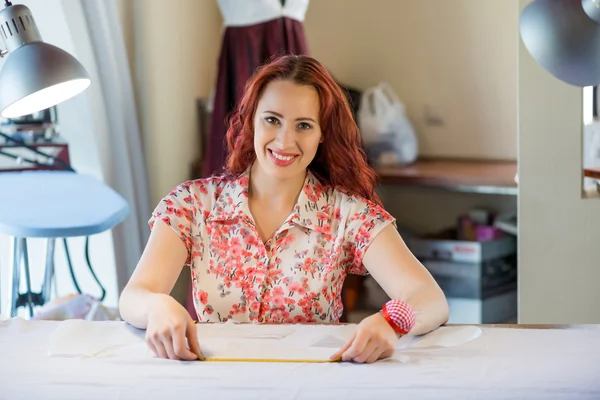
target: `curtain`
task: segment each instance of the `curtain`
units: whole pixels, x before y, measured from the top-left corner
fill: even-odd
[[[149,236],[147,221],[150,214],[149,191],[140,132],[135,104],[133,88],[124,41],[115,0],[78,0],[84,16],[83,31],[88,35],[95,62],[93,66],[97,74],[97,81],[92,83],[101,91],[101,112],[94,116],[103,120],[99,125],[106,127],[97,134],[103,138],[98,138],[100,155],[105,182],[123,196],[129,203],[131,212],[128,217],[113,229],[115,260],[119,292],[123,289],[136,266]]]

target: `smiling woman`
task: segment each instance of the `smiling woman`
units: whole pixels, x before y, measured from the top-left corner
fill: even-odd
[[[159,203],[150,220],[151,236],[134,274],[122,294],[120,308],[123,319],[145,330],[148,344],[158,356],[175,359],[193,359],[201,355],[193,322],[183,307],[168,296],[183,266],[191,267],[196,314],[200,322],[224,322],[289,323],[338,322],[343,310],[340,291],[348,274],[371,274],[392,300],[382,306],[382,311],[364,319],[346,344],[331,357],[369,363],[392,355],[398,335],[426,333],[448,320],[448,305],[441,290],[428,272],[410,252],[394,227],[395,220],[382,206],[375,192],[375,173],[368,165],[361,147],[360,135],[344,93],[322,65],[312,58],[301,56],[283,56],[260,68],[248,83],[243,97],[231,118],[227,134],[229,156],[226,170],[222,175],[186,182],[176,188]]]

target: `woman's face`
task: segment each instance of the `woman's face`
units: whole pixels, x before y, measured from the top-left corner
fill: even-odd
[[[261,168],[266,174],[281,179],[291,178],[300,174],[304,175],[308,166],[312,161],[322,140],[322,134],[319,123],[319,118],[320,105],[318,93],[314,87],[305,85],[299,85],[293,82],[284,80],[278,80],[270,83],[266,86],[258,103],[254,118],[254,146],[257,158]]]

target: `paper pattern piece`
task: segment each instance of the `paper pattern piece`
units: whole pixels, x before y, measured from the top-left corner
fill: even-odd
[[[344,342],[351,332],[346,326],[324,325],[282,325],[260,324],[238,324],[230,322],[223,324],[197,324],[200,348],[207,361],[266,361],[289,362],[331,362],[330,358]]]
[[[221,324],[198,324],[197,329],[200,346],[206,361],[303,362],[331,362],[330,358],[351,336],[357,325],[299,325],[239,324],[229,322]],[[57,357],[120,357],[141,359],[155,357],[146,344],[144,337],[145,332],[134,328],[123,322],[105,321],[66,320],[60,323],[51,336],[49,342],[49,355]],[[464,326],[466,327],[443,327],[427,335],[420,337],[406,337],[398,340],[396,361],[405,362],[409,359],[407,354],[397,354],[407,350],[414,350],[435,347],[444,347],[460,345],[474,339],[482,333],[478,327]]]
[[[482,334],[482,330],[476,326],[463,326],[455,327],[443,326],[419,338],[413,343],[410,345],[410,349],[420,349],[440,347],[452,347],[464,344],[477,338]]]
[[[99,355],[104,352],[123,346],[145,343],[144,335],[144,331],[136,329],[122,322],[102,321],[90,321],[75,319],[62,321],[50,336],[49,343],[49,356],[73,356],[94,357]]]

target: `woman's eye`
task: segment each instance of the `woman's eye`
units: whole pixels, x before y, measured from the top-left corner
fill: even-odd
[[[312,126],[310,124],[303,122],[299,124],[298,127],[301,130],[308,130],[312,129]]]
[[[270,116],[265,118],[265,121],[270,124],[275,124],[279,123],[279,120],[277,118]]]

